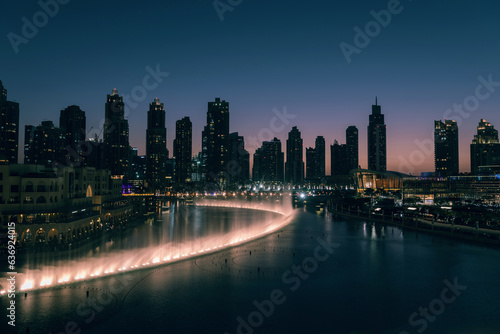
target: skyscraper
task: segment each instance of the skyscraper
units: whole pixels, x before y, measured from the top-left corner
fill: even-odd
[[[435,161],[435,172],[441,176],[445,176],[458,175],[459,171],[459,158],[458,135],[458,127],[456,121],[452,120],[445,120],[445,122],[439,121],[435,121],[434,135]]]
[[[384,120],[384,116],[381,112],[381,106],[379,106],[376,98],[376,104],[372,106],[372,113],[369,117],[368,134],[368,169],[376,171],[386,171],[387,165],[386,142],[386,126]]]
[[[71,163],[75,163],[80,166],[83,162],[83,158],[82,154],[86,138],[86,119],[85,112],[81,110],[79,106],[73,105],[60,111],[59,127],[65,131],[65,138],[66,160]]]
[[[146,177],[148,184],[148,188],[154,191],[163,189],[166,181],[166,163],[167,155],[166,138],[167,132],[165,124],[165,120],[166,114],[164,108],[164,104],[159,102],[157,97],[150,105],[147,117],[146,144],[146,162],[147,166],[146,171]]]
[[[332,144],[330,148],[331,152],[331,176],[345,176],[349,175],[352,169],[357,169],[359,165],[358,154],[358,129],[354,126],[349,126],[346,130],[346,144],[339,144],[337,140],[335,140],[333,146]]]
[[[208,102],[207,121],[207,125],[205,130],[206,142],[206,152],[207,156],[206,163],[206,177],[208,181],[217,181],[225,170],[228,159],[228,148],[229,144],[228,140],[229,132],[229,103],[217,97],[214,102]]]
[[[229,161],[227,167],[230,178],[231,183],[236,184],[242,184],[246,183],[249,179],[249,152],[245,148],[244,140],[243,136],[239,136],[238,132],[234,132],[229,134]]]
[[[262,161],[262,147],[255,149],[255,151],[253,157],[252,179],[253,182],[256,182],[261,181],[262,177],[261,173],[262,171],[261,163]]]
[[[312,182],[316,180],[317,165],[316,152],[314,148],[310,147],[311,148],[306,148],[306,178],[308,182]]]
[[[477,133],[474,137],[470,146],[471,164],[471,172],[473,175],[477,175],[480,166],[500,165],[500,146],[498,134],[498,130],[495,130],[493,125],[492,125],[484,119],[481,119],[477,128]]]
[[[322,180],[325,176],[325,142],[324,137],[318,136],[315,141],[315,148],[306,148],[306,178],[308,182],[318,182]]]
[[[204,126],[204,128],[202,132],[202,142],[200,156],[200,165],[199,170],[200,176],[200,180],[205,181],[206,179],[207,172],[208,154],[208,126]]]
[[[316,166],[316,170],[315,174],[316,179],[323,179],[325,176],[325,140],[323,136],[317,136],[315,142],[315,150]]]
[[[261,148],[257,149],[254,155],[253,177],[253,181],[272,182],[283,182],[284,176],[284,154],[282,151],[280,139],[275,138],[272,140],[263,142]]]
[[[304,179],[304,172],[303,149],[303,142],[300,132],[295,125],[288,134],[288,138],[286,144],[287,154],[285,168],[285,182],[293,184],[299,184],[303,183]]]
[[[30,159],[30,163],[35,164],[42,164],[48,166],[56,166],[59,164],[65,165],[65,130],[55,127],[52,121],[43,121],[40,126],[35,127],[32,145],[29,149],[32,159]]]
[[[121,175],[125,176],[128,171],[128,167],[130,155],[129,134],[129,125],[124,115],[125,111],[125,107],[122,96],[118,96],[118,89],[113,89],[112,94],[107,96],[107,101],[105,105],[105,115],[104,134],[103,153],[105,161],[105,167],[110,170],[112,175]]]
[[[342,176],[348,175],[351,169],[350,164],[351,157],[349,153],[349,145],[345,144],[340,145],[336,139],[333,145],[330,146],[331,152],[331,176],[337,176],[344,175]]]
[[[359,168],[359,141],[358,130],[356,126],[349,126],[346,130],[346,142],[348,159],[347,161],[349,170]]]
[[[3,86],[2,82],[0,80],[0,163],[7,163],[16,164],[18,160],[19,132],[19,105],[17,102],[7,101],[7,91]]]
[[[176,137],[174,141],[174,146],[175,168],[174,174],[175,182],[181,184],[191,179],[191,169],[192,147],[192,124],[189,117],[184,117],[184,118],[176,122]]]

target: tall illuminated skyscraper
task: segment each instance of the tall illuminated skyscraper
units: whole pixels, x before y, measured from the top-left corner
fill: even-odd
[[[3,86],[2,82],[0,80],[0,163],[5,163],[16,164],[18,161],[19,133],[19,105],[17,102],[7,101],[7,91]]]
[[[81,110],[79,106],[73,105],[60,111],[59,128],[64,129],[65,133],[65,140],[66,160],[71,163],[82,164],[83,162],[83,156],[82,156],[85,140],[86,142],[86,119],[85,112]]]
[[[459,171],[459,155],[458,132],[458,127],[456,121],[452,120],[445,120],[445,122],[439,121],[435,121],[434,135],[435,159],[435,172],[441,176],[445,176],[458,175]]]
[[[118,95],[118,90],[114,88],[112,94],[107,95],[107,100],[105,106],[105,115],[104,134],[103,153],[105,161],[105,167],[110,170],[112,175],[120,175],[125,176],[128,171],[129,160],[130,156],[129,133],[129,125],[124,116],[125,112],[125,106],[123,101],[123,97]]]
[[[228,160],[229,136],[229,103],[217,97],[214,102],[208,102],[207,123],[204,133],[204,137],[206,141],[206,175],[207,181],[217,181],[225,171]]]
[[[470,146],[471,164],[471,173],[477,176],[480,166],[485,166],[500,165],[500,146],[498,134],[498,130],[494,129],[494,126],[489,123],[485,119],[481,119],[477,128],[477,132]]]
[[[357,169],[359,166],[359,139],[358,130],[356,126],[349,126],[346,130],[346,142],[348,158],[347,162],[349,170],[353,169]]]
[[[386,171],[387,167],[386,140],[386,126],[384,120],[384,116],[381,112],[381,106],[378,105],[377,98],[376,100],[376,104],[372,106],[372,113],[369,117],[368,134],[368,169],[376,171]]]
[[[166,138],[167,132],[165,123],[166,115],[164,108],[164,104],[159,102],[157,97],[150,105],[147,118],[146,143],[146,179],[148,184],[147,187],[152,191],[163,190],[166,180],[166,165],[167,153]]]
[[[175,182],[181,184],[191,179],[191,171],[192,149],[192,123],[189,117],[184,117],[184,118],[176,122],[176,137],[174,141],[174,149],[175,167],[174,174]]]

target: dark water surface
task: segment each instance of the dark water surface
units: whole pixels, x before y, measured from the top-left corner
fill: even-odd
[[[290,225],[261,239],[217,253],[198,257],[162,267],[113,276],[54,289],[32,292],[17,297],[17,329],[23,334],[28,326],[32,333],[288,333],[500,333],[500,250],[493,248],[356,220],[336,219],[327,214],[322,216],[300,211]],[[226,231],[234,218],[249,224],[273,218],[272,214],[224,209],[189,208],[188,217],[204,217],[182,221],[178,213],[171,213],[165,226],[183,233],[195,233],[208,224],[211,231]],[[157,226],[145,224],[113,242],[120,247],[143,245],[144,240],[160,242],[173,236]],[[7,298],[1,297],[1,308],[7,307]],[[189,224],[194,221],[192,228],[179,228]]]

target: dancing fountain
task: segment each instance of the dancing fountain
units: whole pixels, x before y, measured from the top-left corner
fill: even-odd
[[[190,258],[215,252],[262,237],[283,227],[293,219],[293,209],[280,204],[224,201],[206,201],[199,202],[195,207],[178,207],[176,211],[162,216],[161,222],[164,226],[160,229],[167,236],[152,246],[106,251],[93,256],[87,256],[69,260],[48,261],[28,265],[24,268],[18,268],[17,280],[20,293],[31,290],[44,289],[131,271],[165,265]],[[252,210],[252,214],[246,216],[247,218],[257,214],[264,215],[265,219],[246,219],[243,213]],[[0,281],[1,286],[8,286],[7,277],[3,277]],[[228,222],[228,214],[234,214],[237,220]],[[201,210],[209,210],[203,214],[207,216],[200,220]],[[195,210],[191,214],[187,214],[181,210]],[[217,214],[223,214],[217,219]]]

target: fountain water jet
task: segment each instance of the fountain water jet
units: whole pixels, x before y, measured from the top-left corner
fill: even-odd
[[[202,237],[179,244],[172,242],[152,247],[137,249],[123,250],[112,253],[106,253],[101,256],[92,258],[84,258],[77,261],[66,261],[60,266],[42,266],[36,269],[31,269],[18,273],[17,280],[21,289],[17,292],[50,288],[61,285],[73,283],[136,270],[164,265],[187,259],[196,256],[212,253],[262,237],[288,224],[294,216],[292,208],[281,205],[276,205],[259,203],[219,201],[212,200],[198,203],[198,207],[230,208],[265,211],[279,214],[276,218],[269,220],[262,224],[241,227],[234,231],[216,236]],[[7,282],[8,277],[4,277],[1,281]]]

